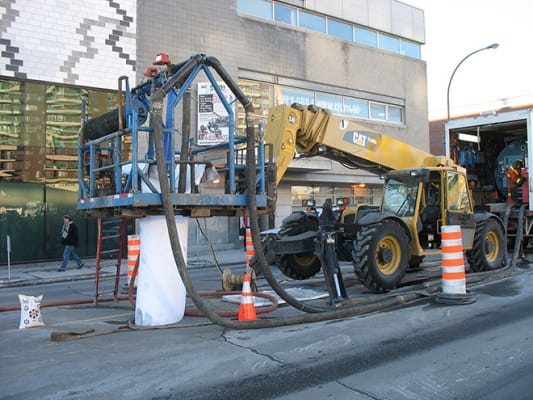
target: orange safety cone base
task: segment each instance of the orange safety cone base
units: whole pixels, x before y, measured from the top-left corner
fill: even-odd
[[[257,320],[257,317],[254,305],[253,306],[253,302],[251,305],[241,305],[240,308],[238,318],[239,321],[252,321]]]
[[[249,274],[245,271],[243,278],[243,284],[242,289],[241,300],[238,317],[238,321],[252,321],[257,319],[255,307],[253,303],[253,297],[250,286],[250,279]]]

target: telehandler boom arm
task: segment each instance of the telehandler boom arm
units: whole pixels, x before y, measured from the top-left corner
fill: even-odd
[[[453,161],[443,156],[436,156],[389,136],[370,129],[356,122],[352,118],[333,115],[330,111],[313,106],[288,105],[281,105],[271,108],[265,130],[265,142],[273,144],[273,155],[274,161],[277,166],[277,176],[276,183],[280,182],[295,154],[303,157],[320,156],[337,161],[348,168],[361,169],[377,174],[393,170],[427,166],[454,166]]]

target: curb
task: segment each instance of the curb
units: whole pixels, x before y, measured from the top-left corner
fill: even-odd
[[[94,279],[96,273],[90,273],[66,276],[59,276],[48,278],[36,278],[26,279],[10,282],[0,282],[0,289],[6,288],[30,286],[63,282],[73,281]],[[188,266],[188,270],[194,270],[204,268],[216,267],[214,263],[213,264]],[[219,263],[220,266],[227,266],[244,265],[246,261],[232,261],[234,262]],[[116,274],[109,272],[101,272],[99,277],[104,278],[114,277]],[[120,276],[126,276],[128,271],[123,272]]]

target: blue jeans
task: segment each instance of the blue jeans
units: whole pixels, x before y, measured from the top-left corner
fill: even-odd
[[[61,268],[66,269],[69,258],[73,258],[76,262],[79,267],[82,263],[82,262],[80,258],[76,253],[73,245],[65,245],[64,248],[63,257],[63,261],[61,267]]]

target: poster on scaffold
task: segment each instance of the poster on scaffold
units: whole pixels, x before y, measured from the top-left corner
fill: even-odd
[[[228,112],[219,96],[210,82],[198,83],[198,118],[197,145],[212,145],[228,141],[229,133],[229,116]],[[235,96],[224,83],[217,83],[233,113],[235,112],[234,104]]]

